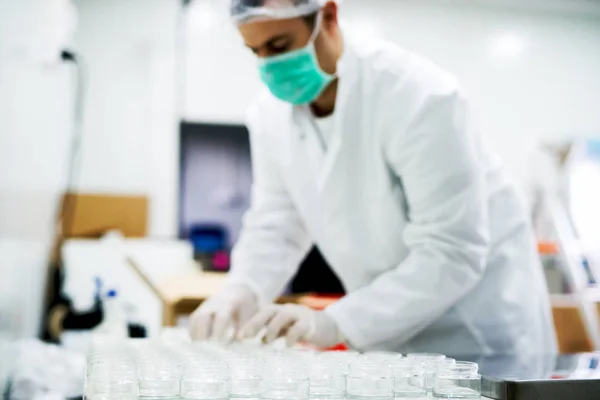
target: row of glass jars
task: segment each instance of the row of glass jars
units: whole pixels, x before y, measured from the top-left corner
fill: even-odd
[[[157,345],[146,345],[135,348],[124,346],[95,350],[88,356],[85,393],[86,398],[92,400],[162,399],[223,400],[232,398],[282,400],[329,399],[374,399],[381,400],[427,396],[458,399],[479,398],[481,390],[477,364],[457,361],[438,354],[409,354],[405,356],[396,353],[380,352],[359,354],[352,352],[333,352],[319,353],[295,350],[275,351],[242,348],[224,348],[208,345],[190,345],[172,349]]]

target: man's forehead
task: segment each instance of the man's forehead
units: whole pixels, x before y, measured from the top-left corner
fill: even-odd
[[[302,3],[302,1],[292,0],[263,0],[263,5],[267,7],[272,7],[291,6],[299,4],[297,3]]]
[[[311,34],[308,31],[304,32],[304,22],[299,18],[294,19],[280,20],[259,20],[240,26],[239,29],[247,46],[257,48],[262,46],[274,40],[281,39],[285,37],[295,36],[299,34]]]

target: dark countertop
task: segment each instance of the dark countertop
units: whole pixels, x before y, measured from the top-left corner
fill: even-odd
[[[600,399],[600,353],[561,355],[528,355],[485,357],[454,357],[458,359],[479,362],[482,377],[482,394],[493,399],[502,400],[591,400]]]

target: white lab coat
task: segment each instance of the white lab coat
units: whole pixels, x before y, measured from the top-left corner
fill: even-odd
[[[360,350],[432,351],[450,354],[501,354],[554,352],[556,348],[547,292],[527,214],[498,162],[483,145],[464,94],[454,77],[428,62],[384,41],[360,42],[346,37],[345,51],[338,65],[339,82],[334,127],[326,152],[309,122],[311,117],[306,107],[294,107],[264,93],[249,113],[254,174],[251,206],[245,217],[241,237],[234,250],[231,282],[247,284],[265,301],[271,301],[283,290],[312,244],[316,244],[349,293],[326,310],[352,345]]]

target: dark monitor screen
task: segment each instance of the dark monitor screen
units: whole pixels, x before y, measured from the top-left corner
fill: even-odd
[[[239,125],[198,123],[183,122],[181,126],[180,151],[180,187],[179,236],[187,239],[193,226],[208,226],[221,227],[227,235],[227,245],[229,249],[237,240],[241,226],[242,217],[249,205],[252,176],[249,135],[245,126]]]
[[[187,122],[182,122],[180,129],[180,173],[179,208],[179,238],[189,239],[195,233],[204,233],[204,245],[219,247],[219,235],[226,237],[225,250],[231,249],[238,239],[244,214],[249,206],[252,181],[252,170],[249,133],[245,125]],[[316,247],[312,248],[289,287],[291,293],[303,293],[340,294],[344,293],[344,288]]]

